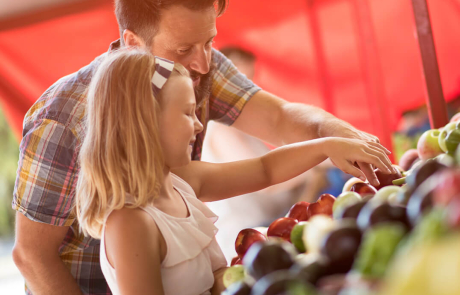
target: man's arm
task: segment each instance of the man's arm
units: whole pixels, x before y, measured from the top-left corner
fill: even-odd
[[[34,295],[47,294],[45,295],[61,294],[78,295],[82,294],[80,289],[77,283],[62,261],[59,255],[59,247],[69,228],[64,226],[55,226],[37,222],[31,221],[21,213],[16,213],[16,239],[13,251],[13,258],[16,265],[24,277],[28,287]]]
[[[259,138],[276,146],[323,137],[333,137],[331,136],[359,139],[375,142],[379,142],[377,137],[357,129],[348,123],[317,107],[299,103],[290,103],[268,92],[261,90],[256,93],[246,104],[242,112],[232,126],[248,134]],[[373,170],[371,165],[360,163],[360,168],[372,184],[377,185],[378,181]]]

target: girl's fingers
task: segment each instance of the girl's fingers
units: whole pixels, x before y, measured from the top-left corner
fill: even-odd
[[[377,187],[381,184],[380,183],[374,171],[374,169],[371,164],[370,164],[363,162],[359,162],[358,164],[359,169],[363,172],[370,184],[376,187]]]
[[[381,158],[368,152],[364,151],[362,156],[363,158],[357,161],[362,162],[363,162],[371,164],[383,171],[384,171],[390,174],[392,173],[392,170],[383,162]],[[389,165],[391,168],[391,163]]]
[[[339,165],[339,169],[340,169],[344,172],[362,180],[362,181],[366,181],[366,177],[364,173],[359,169],[353,165],[348,161],[341,161]]]

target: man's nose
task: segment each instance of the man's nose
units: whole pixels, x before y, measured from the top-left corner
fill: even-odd
[[[208,73],[210,69],[209,60],[209,56],[210,52],[209,52],[203,48],[203,49],[196,51],[190,64],[190,69],[195,71],[203,75]]]

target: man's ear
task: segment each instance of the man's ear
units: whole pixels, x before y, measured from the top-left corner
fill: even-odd
[[[126,29],[123,32],[123,37],[124,43],[126,47],[136,47],[141,48],[145,47],[145,45],[144,41],[140,37],[130,30]]]

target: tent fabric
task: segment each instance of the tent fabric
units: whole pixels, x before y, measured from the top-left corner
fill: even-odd
[[[285,2],[270,0],[231,0],[228,9],[217,21],[218,34],[216,41],[216,48],[232,45],[252,51],[257,56],[255,82],[264,89],[290,101],[312,104],[323,108],[363,130],[379,136],[387,147],[391,147],[389,133],[395,130],[402,112],[424,105],[426,93],[420,54],[416,37],[414,19],[410,0],[292,0]],[[23,117],[28,109],[48,87],[58,79],[77,70],[108,49],[110,42],[118,38],[118,31],[111,1],[99,1],[100,4],[81,11],[40,21],[22,26],[0,30],[0,101],[15,132],[20,138]],[[460,94],[460,0],[428,0],[445,99],[449,100]]]
[[[89,63],[97,56],[107,51],[111,42],[120,37],[111,1],[98,1],[102,4],[80,11],[82,12],[58,16],[28,25],[6,30],[0,32],[0,99],[2,108],[16,135],[21,139],[22,123],[25,113],[47,88],[62,77],[72,73]]]

